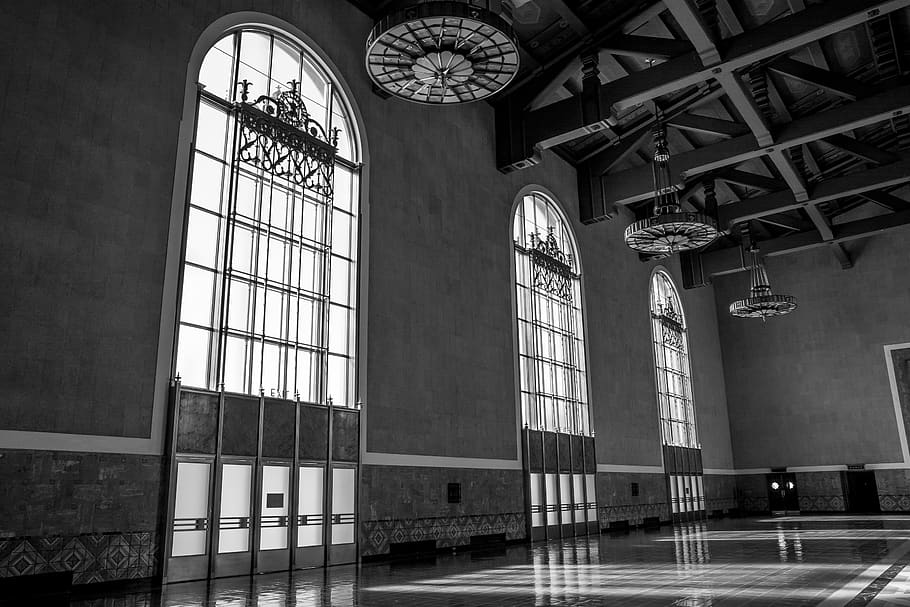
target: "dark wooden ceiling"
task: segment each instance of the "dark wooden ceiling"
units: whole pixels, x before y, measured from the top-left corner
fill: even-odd
[[[743,224],[767,254],[780,254],[813,246],[829,246],[843,268],[851,265],[848,241],[910,222],[910,90],[907,86],[910,57],[910,0],[663,0],[504,0],[502,9],[510,17],[521,46],[522,69],[509,88],[491,101],[497,108],[497,153],[501,170],[518,170],[539,160],[540,149],[551,149],[578,168],[582,221],[591,222],[621,214],[642,217],[651,211],[647,166],[652,153],[651,131],[658,106],[668,119],[670,150],[678,164],[680,196],[685,209],[705,209],[705,185],[714,190],[725,236],[700,255],[687,258],[690,287],[710,276],[742,269],[737,249]],[[353,2],[375,19],[403,3],[398,0],[359,0]]]

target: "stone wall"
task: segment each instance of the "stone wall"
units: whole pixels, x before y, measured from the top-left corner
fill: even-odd
[[[75,583],[82,583],[148,577],[158,573],[159,542],[158,515],[159,494],[163,463],[161,457],[39,451],[1,450],[0,455],[0,578],[54,571],[73,571]]]
[[[662,521],[670,521],[670,510],[667,494],[666,476],[661,473],[652,474],[642,473],[599,472],[596,476],[596,491],[600,524],[601,528],[608,528],[610,523],[625,521],[630,525],[641,525],[646,518],[658,517]],[[632,484],[638,484],[638,495],[633,497]]]
[[[360,528],[362,557],[387,554],[391,543],[435,540],[437,548],[468,545],[474,535],[505,534],[507,541],[527,538],[524,504],[523,473],[519,470],[491,470],[363,465],[362,470]],[[461,503],[448,503],[448,483],[460,483]]]

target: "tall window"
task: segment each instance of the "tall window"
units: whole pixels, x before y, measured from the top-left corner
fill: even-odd
[[[664,271],[655,271],[652,276],[650,288],[650,310],[652,322],[657,389],[662,438],[665,445],[695,448],[699,447],[696,428],[689,363],[686,325],[678,293],[670,277]]]
[[[196,129],[192,157],[176,368],[185,385],[243,393],[323,403],[330,397],[337,406],[353,404],[359,172],[358,143],[348,107],[331,77],[305,48],[272,32],[249,29],[225,35],[206,55],[200,71]]]
[[[575,243],[567,224],[554,202],[539,193],[533,193],[524,197],[517,206],[513,224],[513,235],[516,270],[516,292],[522,421],[529,428],[590,435],[590,424],[587,391],[583,321],[581,303],[581,280]]]

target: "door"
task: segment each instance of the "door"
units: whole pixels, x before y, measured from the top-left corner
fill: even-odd
[[[257,558],[256,573],[263,573],[290,569],[290,497],[291,493],[290,480],[291,465],[280,462],[267,462],[261,466]]]
[[[767,475],[767,484],[769,500],[769,508],[773,514],[787,514],[799,512],[799,505],[795,473],[773,473]]]
[[[842,483],[844,490],[847,512],[856,513],[880,513],[880,507],[874,471],[842,471]]]
[[[218,515],[215,520],[216,538],[213,577],[223,577],[250,574],[252,565],[252,540],[253,482],[254,460],[225,460],[220,467],[218,483],[218,498],[217,507]]]
[[[173,485],[174,501],[173,517],[170,528],[168,563],[169,581],[181,581],[207,578],[211,522],[210,497],[213,462],[204,459],[183,458],[176,463]]]

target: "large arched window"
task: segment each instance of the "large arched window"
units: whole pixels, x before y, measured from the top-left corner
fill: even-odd
[[[577,251],[573,236],[565,219],[555,203],[538,191],[523,197],[517,205],[513,221],[520,386],[523,425],[535,429],[590,435],[590,423],[587,392],[581,281]]]
[[[187,386],[290,399],[349,406],[353,404],[359,184],[359,145],[348,104],[319,60],[297,43],[268,30],[244,29],[225,35],[207,54],[200,69],[196,127],[192,153],[175,372]]]
[[[652,324],[657,390],[662,439],[666,445],[694,448],[699,448],[694,410],[689,362],[686,323],[678,293],[671,279],[664,271],[658,270],[653,273],[650,286],[650,309]]]

